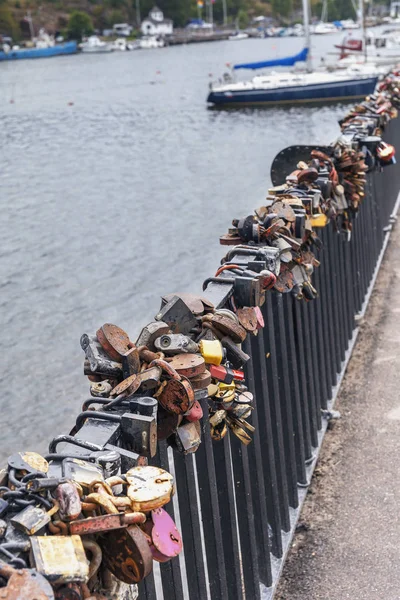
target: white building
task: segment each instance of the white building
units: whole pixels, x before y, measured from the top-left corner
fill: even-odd
[[[133,27],[126,23],[120,23],[118,24],[114,24],[113,27],[113,33],[119,36],[123,36],[126,37],[130,36],[133,30]]]
[[[143,20],[141,26],[141,30],[144,35],[169,35],[173,33],[173,21],[169,19],[164,19],[164,15],[162,11],[155,5],[150,12],[147,18]]]

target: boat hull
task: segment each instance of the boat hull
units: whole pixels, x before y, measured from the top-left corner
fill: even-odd
[[[370,94],[374,91],[378,77],[366,78],[337,82],[307,85],[301,86],[291,86],[272,89],[253,89],[226,91],[217,91],[211,90],[207,99],[207,102],[220,106],[224,105],[228,106],[243,105],[264,105],[288,103],[302,103],[326,101],[336,101],[350,99],[362,98]]]
[[[71,41],[64,44],[56,45],[52,47],[44,48],[24,48],[16,50],[11,50],[7,52],[0,51],[0,61],[23,59],[43,58],[56,56],[73,54],[77,52],[77,44],[75,41]]]

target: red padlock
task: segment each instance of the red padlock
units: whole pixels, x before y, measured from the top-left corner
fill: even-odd
[[[199,402],[196,400],[191,408],[184,416],[186,420],[190,422],[194,422],[200,420],[203,416],[203,411],[201,406]]]
[[[235,380],[240,381],[244,381],[245,377],[243,371],[228,368],[221,365],[217,366],[213,365],[209,365],[209,370],[212,378],[227,384],[231,383]]]

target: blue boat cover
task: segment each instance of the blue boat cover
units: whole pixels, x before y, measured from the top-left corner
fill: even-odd
[[[246,63],[234,65],[233,69],[257,69],[267,67],[288,66],[292,66],[298,62],[306,61],[308,55],[309,49],[305,47],[301,52],[295,55],[289,57],[267,61],[251,63]]]

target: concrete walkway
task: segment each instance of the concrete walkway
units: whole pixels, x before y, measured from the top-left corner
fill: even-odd
[[[400,225],[399,221],[392,236],[380,274],[336,405],[342,416],[327,433],[315,475],[305,503],[301,519],[277,594],[278,600],[312,600],[316,599],[337,600],[400,600]]]

